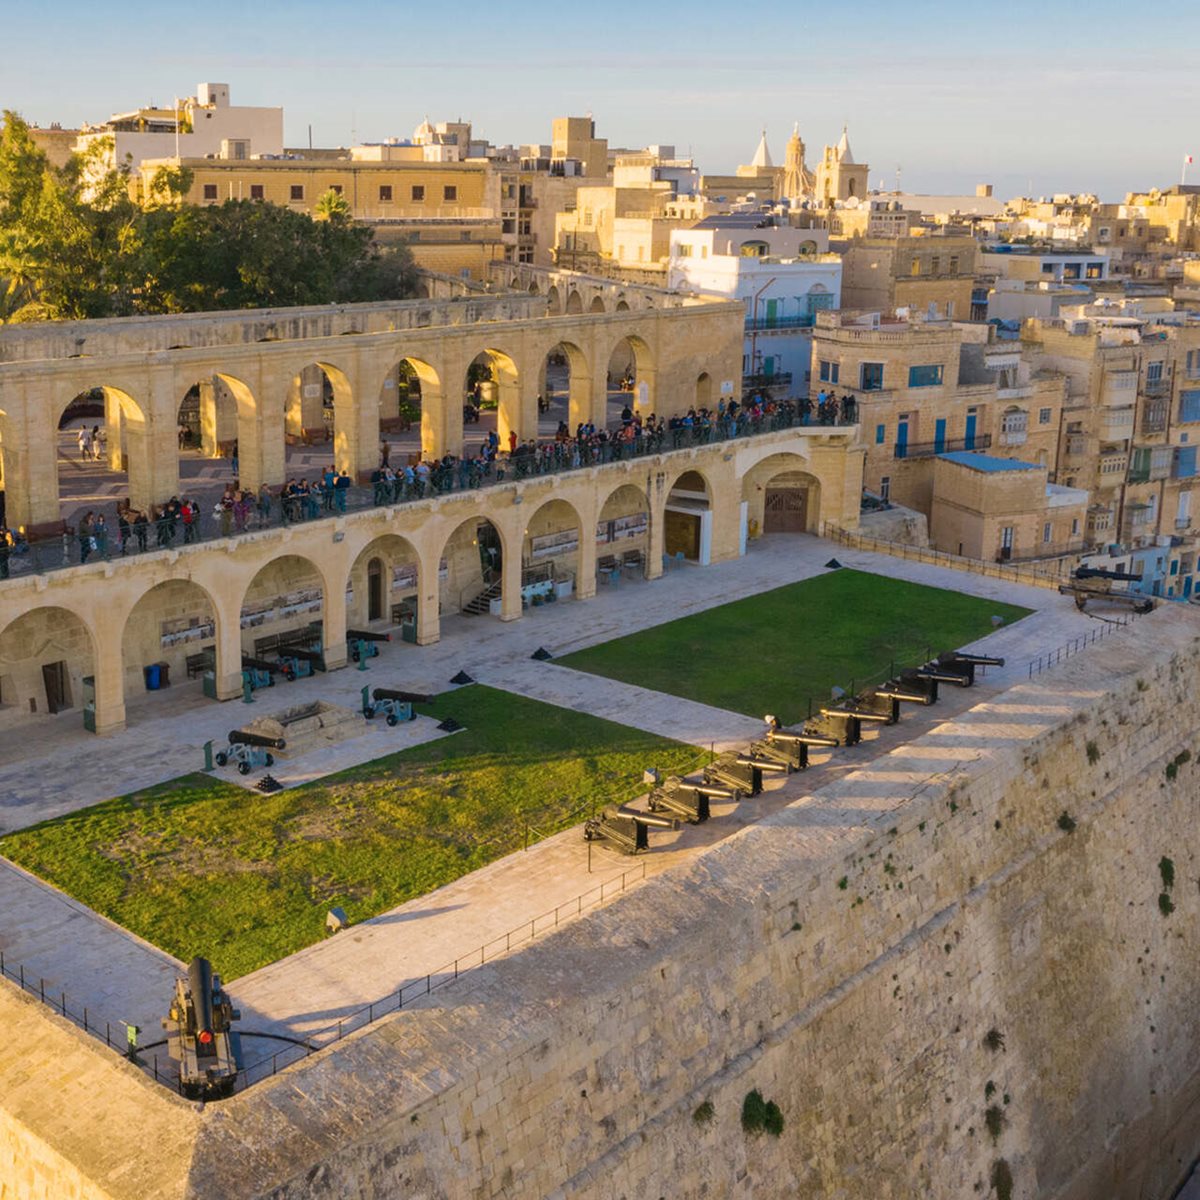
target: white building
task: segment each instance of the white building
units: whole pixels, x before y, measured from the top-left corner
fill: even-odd
[[[770,387],[777,395],[807,396],[811,359],[811,330],[817,311],[840,308],[842,264],[839,256],[828,253],[828,234],[825,230],[797,228],[760,213],[711,215],[689,229],[672,231],[668,269],[668,288],[740,299],[747,307],[743,370],[746,390]]]
[[[75,151],[82,152],[106,138],[113,139],[112,157],[104,156],[107,165],[130,165],[135,172],[143,161],[153,159],[219,157],[237,159],[283,155],[283,111],[281,107],[232,106],[227,83],[200,83],[195,97],[181,99],[170,107],[149,107],[113,116],[99,126],[85,126],[76,144]]]

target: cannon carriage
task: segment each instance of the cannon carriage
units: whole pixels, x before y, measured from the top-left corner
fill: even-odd
[[[229,1096],[233,1093],[240,1067],[237,1035],[233,1032],[232,1023],[241,1018],[208,961],[202,957],[195,957],[189,965],[186,976],[178,977],[168,1016],[161,1023],[167,1034],[168,1053],[179,1062],[180,1089],[188,1098],[207,1099]]]
[[[274,765],[275,760],[271,750],[282,750],[286,748],[286,739],[266,736],[242,730],[234,730],[229,733],[227,748],[216,753],[215,762],[219,767],[235,763],[239,774],[247,775],[253,770]]]

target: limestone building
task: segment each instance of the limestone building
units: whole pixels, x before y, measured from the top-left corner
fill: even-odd
[[[963,321],[971,316],[977,246],[973,238],[938,234],[913,235],[891,238],[860,238],[833,248],[841,251],[843,259],[843,305],[850,309],[893,311],[902,307],[917,314]]]

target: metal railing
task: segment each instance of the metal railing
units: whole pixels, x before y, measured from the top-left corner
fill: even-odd
[[[1088,646],[1102,640],[1114,632],[1130,625],[1136,613],[1131,613],[1109,618],[1101,618],[1103,623],[1084,634],[1066,643],[1031,660],[1028,665],[1028,678],[1032,679],[1037,675],[1077,655]]]
[[[760,332],[776,330],[780,331],[812,328],[814,324],[814,317],[810,314],[803,314],[784,317],[752,319],[748,318],[743,325],[746,332]]]
[[[981,433],[968,438],[947,438],[932,442],[914,443],[896,443],[893,456],[898,459],[926,457],[954,451],[982,451],[990,448],[992,440],[991,433]]]
[[[1024,585],[1056,589],[1063,576],[1069,574],[1069,564],[1062,560],[1036,565],[1011,565],[959,556],[929,548],[924,548],[877,538],[849,531],[831,523],[823,523],[821,535],[847,547],[881,553],[903,559],[965,571]]]
[[[108,561],[239,537],[270,528],[282,528],[379,508],[393,508],[457,493],[469,492],[531,478],[558,475],[598,466],[798,428],[816,430],[825,426],[818,420],[808,421],[794,404],[785,401],[775,413],[700,418],[696,424],[662,429],[661,433],[624,440],[621,424],[609,428],[604,441],[541,442],[536,453],[504,454],[485,467],[469,459],[431,469],[427,477],[408,484],[402,480],[315,491],[285,501],[274,488],[265,507],[254,499],[239,517],[236,509],[226,518],[217,518],[210,509],[199,512],[189,527],[179,518],[161,517],[122,531],[114,520],[101,535],[83,539],[73,528],[54,538],[0,550],[0,580],[70,568],[97,561]]]

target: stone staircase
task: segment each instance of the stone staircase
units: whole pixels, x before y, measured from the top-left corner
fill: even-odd
[[[497,581],[489,586],[473,599],[463,606],[462,611],[464,615],[479,615],[489,612],[491,601],[501,595],[502,587],[501,581]]]

